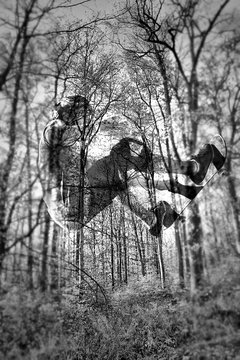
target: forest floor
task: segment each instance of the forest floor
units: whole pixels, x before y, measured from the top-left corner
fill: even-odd
[[[18,286],[5,287],[5,292],[1,294],[0,309],[0,360],[20,360],[24,359],[35,360],[78,360],[99,359],[120,360],[143,359],[176,360],[233,359],[240,360],[240,261],[231,259],[211,273],[211,281],[203,285],[192,300],[187,290],[159,289],[159,285],[153,280],[144,280],[122,287],[108,295],[109,300],[106,304],[102,299],[78,298],[67,295],[62,295],[60,300],[52,295],[45,295],[38,293],[31,294]]]

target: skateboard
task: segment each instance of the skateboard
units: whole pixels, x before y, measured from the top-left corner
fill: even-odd
[[[162,203],[164,216],[162,222],[166,230],[177,220],[183,220],[184,218],[183,214],[187,207],[191,205],[191,204],[202,190],[217,176],[223,175],[226,172],[223,168],[227,155],[227,147],[225,141],[221,135],[215,135],[209,142],[209,144],[214,145],[220,153],[222,155],[221,162],[219,163],[213,160],[210,164],[207,172],[203,180],[200,184],[196,184],[187,177],[185,177],[185,180],[180,182],[178,176],[174,181],[178,187],[184,187],[190,194],[190,199],[177,193],[172,193],[171,198],[171,206],[168,201],[163,200]]]

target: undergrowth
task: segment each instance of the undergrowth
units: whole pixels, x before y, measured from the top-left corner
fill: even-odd
[[[13,287],[1,296],[0,307],[1,326],[0,331],[0,359],[13,360],[58,360],[107,359],[111,360],[152,359],[192,360],[217,359],[240,359],[240,295],[239,262],[233,261],[222,266],[221,271],[212,272],[211,282],[203,285],[194,298],[190,299],[188,291],[173,290],[169,289],[161,290],[155,280],[145,280],[128,285],[110,294],[108,303],[81,302],[68,296],[62,297],[61,301],[57,301],[52,295],[31,294],[18,287]]]

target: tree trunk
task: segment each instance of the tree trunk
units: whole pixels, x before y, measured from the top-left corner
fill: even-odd
[[[58,280],[57,261],[57,248],[58,230],[57,226],[54,222],[53,224],[53,230],[51,246],[51,274],[50,289],[52,290],[56,290],[58,287]]]
[[[5,255],[6,248],[7,234],[7,229],[5,225],[5,209],[4,200],[2,197],[0,200],[0,278],[1,280],[1,275],[3,268],[3,263]]]
[[[8,200],[8,185],[13,163],[16,150],[16,125],[19,96],[20,91],[23,72],[23,68],[24,64],[27,46],[30,39],[27,35],[28,22],[30,13],[32,9],[32,4],[29,8],[29,12],[26,10],[26,16],[22,30],[22,39],[23,39],[19,55],[19,65],[16,72],[15,76],[15,80],[11,108],[11,112],[9,118],[9,127],[8,131],[9,137],[9,150],[7,156],[7,158],[2,167],[2,171],[0,173],[0,187],[1,191],[0,200],[0,274],[2,269],[2,264],[5,254],[6,248],[7,234],[7,230],[5,222],[6,220],[6,208]]]
[[[45,227],[43,241],[42,255],[41,262],[41,268],[40,281],[40,285],[41,291],[45,291],[47,288],[47,260],[48,250],[49,238],[50,222],[50,218],[48,213],[46,209],[45,211]]]
[[[82,140],[80,154],[80,164],[79,185],[79,201],[78,205],[79,213],[78,221],[80,224],[84,224],[84,206],[85,190],[86,192],[85,185],[85,153],[84,140]],[[78,271],[78,276],[79,286],[81,286],[84,276],[83,277],[84,263],[84,233],[83,226],[81,226],[81,228],[77,231],[76,242],[76,264]]]
[[[125,225],[125,221],[124,221],[123,238],[123,243],[124,259],[124,281],[127,285],[128,281],[128,253],[126,240]]]
[[[141,270],[142,276],[146,276],[146,260],[143,253],[143,248],[142,250],[139,238],[139,235],[137,230],[137,226],[136,219],[134,217],[133,213],[131,213],[132,222],[134,226],[135,237],[136,241],[136,245],[138,252],[141,266]]]
[[[182,246],[180,233],[178,224],[175,223],[174,228],[175,226],[175,239],[178,255],[178,267],[179,283],[181,288],[185,287],[184,286],[184,269],[183,254],[183,250]]]
[[[110,229],[111,233],[110,236],[110,243],[111,261],[111,275],[112,289],[114,289],[115,285],[114,268],[115,268],[114,255],[114,250],[113,233],[113,225],[112,210],[112,206],[110,206]]]
[[[27,159],[28,189],[28,228],[30,232],[32,228],[32,195],[31,174],[31,161],[30,144],[29,123],[29,122],[28,99],[25,99],[25,104],[26,108],[25,115],[26,137],[27,155]],[[33,263],[32,242],[32,235],[29,236],[28,247],[28,260],[27,264],[28,282],[28,286],[31,290],[33,287]]]
[[[158,261],[159,271],[161,286],[163,290],[165,286],[165,270],[163,258],[162,247],[162,240],[163,232],[161,232],[157,239],[157,251]]]
[[[119,230],[119,235],[117,241],[117,245],[116,249],[117,251],[117,269],[118,283],[121,284],[122,282],[122,252],[121,235]]]
[[[106,248],[105,245],[104,228],[104,215],[105,214],[101,213],[101,258],[102,272],[102,276],[104,280],[108,280],[108,277],[106,272],[105,255]],[[111,272],[112,270],[112,254],[111,255]],[[111,248],[111,253],[112,253],[112,249]]]
[[[198,202],[194,201],[189,209],[190,211],[188,231],[189,254],[190,258],[190,284],[191,294],[194,294],[201,281],[203,277],[203,250],[202,235],[203,233],[202,228],[202,224]],[[195,152],[196,148],[198,125],[198,120],[199,120],[197,112],[198,110],[198,79],[195,71],[191,81],[189,84],[188,93],[188,103],[189,111],[191,122],[191,130],[189,140],[189,150],[192,155]]]
[[[229,175],[231,176],[228,176],[228,184],[229,192],[233,210],[234,220],[236,225],[236,229],[237,233],[235,245],[236,251],[240,256],[240,207],[237,194],[235,182],[233,176]]]
[[[184,274],[185,284],[187,283],[189,278],[190,272],[190,258],[188,242],[187,235],[186,223],[184,223],[182,227],[182,238],[183,242],[184,264]]]
[[[202,239],[202,235],[201,218],[199,212],[199,207],[197,203],[193,202],[191,206],[191,218],[189,222],[188,229],[189,227],[188,236],[188,240],[190,259],[189,260],[190,266],[190,284],[191,294],[193,295],[200,284],[202,279],[203,273],[203,262]]]

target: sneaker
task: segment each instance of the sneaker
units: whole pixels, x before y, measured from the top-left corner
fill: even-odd
[[[222,168],[225,162],[227,155],[227,148],[226,143],[223,137],[219,134],[213,137],[210,142],[211,145],[213,150],[213,161],[212,159],[213,164],[218,171]]]
[[[163,225],[167,228],[171,226],[178,217],[180,215],[173,209],[172,209],[170,205],[165,201],[162,201],[152,210],[156,216],[156,222],[150,227],[149,231],[151,235],[155,236],[159,236],[161,232],[162,228],[162,224]]]
[[[214,154],[213,151],[212,145],[206,143],[196,156],[192,156],[192,160],[194,160],[198,166],[197,172],[194,173],[190,175],[191,180],[196,184],[200,184],[204,179],[208,170],[210,164],[213,159]]]
[[[222,155],[215,145],[211,144],[213,151],[213,157],[212,161],[217,170],[220,170],[222,167],[224,163],[226,158]]]
[[[213,164],[217,170],[220,170],[224,163],[226,158],[224,157],[216,147],[215,145],[211,145],[213,150],[213,161],[212,159]]]

